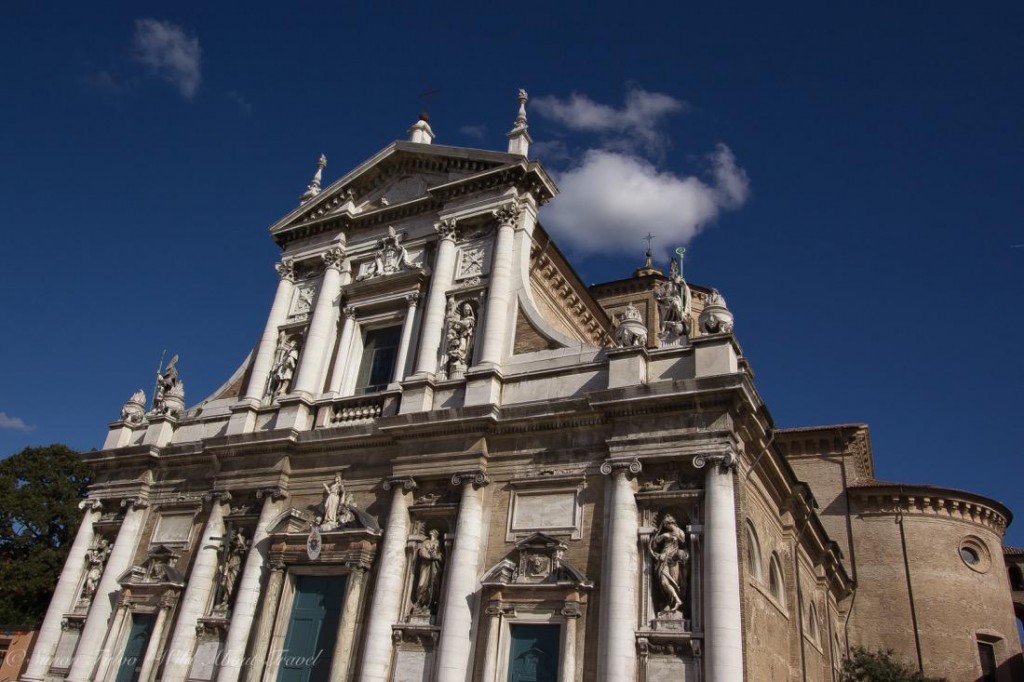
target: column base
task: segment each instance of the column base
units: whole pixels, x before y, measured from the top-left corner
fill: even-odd
[[[503,375],[498,367],[480,365],[466,371],[465,375],[466,381],[466,388],[464,402],[465,406],[489,404],[499,405],[501,401],[501,391],[503,384]]]
[[[249,433],[255,430],[258,409],[262,403],[253,399],[245,399],[238,404],[230,408],[232,413],[227,428],[227,435],[234,435],[238,434]]]
[[[276,420],[275,429],[292,429],[298,431],[308,430],[312,427],[313,409],[313,402],[310,396],[303,394],[293,394],[279,399],[280,406]]]
[[[399,410],[399,414],[405,414],[433,410],[433,403],[435,387],[435,376],[431,374],[421,374],[417,373],[401,382],[402,394]]]
[[[609,366],[609,380],[608,389],[630,386],[642,385],[648,383],[648,362],[649,356],[646,348],[639,346],[635,346],[607,350],[607,355]]]

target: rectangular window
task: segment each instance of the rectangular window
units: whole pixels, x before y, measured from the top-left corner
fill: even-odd
[[[994,647],[991,643],[978,641],[977,643],[982,672],[982,680],[985,682],[996,682],[996,672],[997,668],[995,651]]]
[[[523,624],[509,624],[510,645],[507,682],[558,682],[561,625],[553,624],[533,625]]]
[[[401,337],[401,326],[370,330],[366,334],[356,385],[356,394],[372,393],[384,390],[393,379],[396,359],[398,354]]]

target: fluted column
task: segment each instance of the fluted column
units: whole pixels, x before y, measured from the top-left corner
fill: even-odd
[[[86,568],[85,557],[94,539],[94,525],[101,515],[101,501],[87,499],[79,503],[79,508],[86,510],[60,575],[33,649],[28,668],[21,679],[27,681],[38,681],[43,679],[49,669],[62,633],[62,619],[74,606]]]
[[[265,327],[255,354],[249,381],[244,398],[261,401],[265,393],[269,374],[273,367],[280,326],[286,322],[294,289],[294,262],[290,259],[283,259],[276,267],[280,280]]]
[[[131,565],[146,514],[147,503],[139,497],[122,499],[121,506],[127,509],[104,571],[93,597],[78,645],[72,666],[66,679],[72,682],[89,682],[97,663],[101,656],[109,656],[110,652],[103,649],[112,611],[111,595],[120,590],[118,579]]]
[[[478,584],[479,563],[483,534],[483,487],[489,483],[488,477],[481,471],[453,475],[452,484],[463,486],[457,519],[456,534],[450,560],[446,563],[448,573],[445,585],[442,622],[438,647],[437,679],[449,682],[460,682],[469,678],[474,626],[473,619],[473,604]]]
[[[598,679],[604,681],[633,680],[636,675],[636,651],[635,632],[637,621],[637,600],[639,560],[637,548],[639,526],[635,494],[631,478],[641,471],[641,463],[635,459],[631,461],[607,461],[601,465],[601,473],[612,476],[607,489],[608,522],[606,527],[600,614]]]
[[[407,568],[406,548],[409,532],[408,495],[416,486],[414,479],[406,477],[389,479],[383,484],[384,490],[393,489],[391,505],[382,543],[378,568],[366,631],[365,643],[359,679],[363,682],[382,682],[387,679],[392,656],[392,625],[400,619],[404,580]]]
[[[329,679],[333,682],[343,682],[349,679],[349,672],[352,664],[353,648],[356,639],[360,616],[367,570],[364,566],[352,566],[348,575],[341,617],[340,629],[335,644],[331,661],[331,667]]]
[[[296,382],[292,393],[318,394],[322,390],[323,372],[334,331],[337,326],[338,307],[335,300],[340,292],[341,280],[341,270],[344,258],[344,251],[336,246],[321,255],[325,267],[323,276],[301,355]]]
[[[263,499],[262,508],[257,523],[236,594],[223,654],[217,676],[218,682],[235,682],[239,679],[254,618],[259,600],[263,568],[266,561],[268,549],[267,542],[269,524],[281,511],[280,502],[286,495],[279,487],[258,491],[257,495]]]
[[[219,555],[225,531],[224,516],[224,506],[232,499],[229,492],[215,492],[207,495],[207,500],[211,502],[211,509],[199,543],[199,550],[190,573],[168,649],[167,659],[162,678],[163,682],[182,682],[188,675],[196,642],[198,620],[205,615],[216,583]]]
[[[407,312],[403,323],[399,348],[395,366],[393,382],[398,383],[404,378],[406,361],[408,356],[409,348],[417,303],[419,299],[419,293],[413,293],[405,296],[407,304]]]
[[[494,367],[500,365],[504,355],[507,336],[507,324],[512,295],[512,272],[514,237],[515,227],[522,211],[517,203],[509,203],[495,211],[498,224],[486,304],[482,351],[479,364]]]
[[[446,304],[446,294],[452,283],[456,253],[457,225],[455,219],[445,219],[434,226],[439,235],[439,242],[423,317],[415,371],[416,375],[433,375],[437,370]]]
[[[722,454],[696,456],[692,462],[697,469],[707,467],[705,488],[704,559],[704,651],[706,679],[718,682],[743,682],[743,658],[740,585],[733,472],[738,462],[734,453]]]
[[[154,624],[146,647],[142,664],[138,678],[139,682],[150,682],[155,674],[159,659],[160,643],[163,637],[163,633],[167,623],[168,614],[174,603],[172,595],[164,595],[160,602]],[[168,680],[165,675],[161,681]]]
[[[254,640],[251,662],[246,675],[246,682],[257,682],[261,680],[268,656],[271,638],[276,618],[285,576],[285,563],[275,562],[270,565],[270,574]]]
[[[342,311],[344,320],[334,364],[329,388],[329,392],[337,394],[341,391],[345,370],[350,360],[350,348],[355,327],[357,313],[356,308],[347,305]]]

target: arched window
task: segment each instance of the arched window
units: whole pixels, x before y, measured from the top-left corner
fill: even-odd
[[[748,554],[747,558],[748,570],[751,576],[756,580],[761,581],[763,576],[759,540],[752,524],[748,520],[746,524],[747,544],[747,550]]]
[[[769,589],[771,594],[780,604],[785,605],[785,593],[781,565],[777,553],[773,552],[770,559],[769,572]]]

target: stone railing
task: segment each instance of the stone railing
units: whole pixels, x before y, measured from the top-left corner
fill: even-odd
[[[336,398],[324,403],[319,409],[316,423],[318,428],[330,428],[359,425],[370,423],[381,417],[397,415],[401,395],[400,391],[388,391],[373,394]]]

